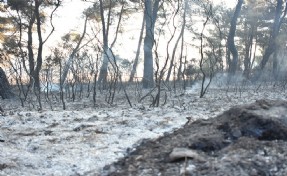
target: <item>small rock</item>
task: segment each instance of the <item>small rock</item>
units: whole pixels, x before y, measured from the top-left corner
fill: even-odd
[[[195,160],[197,160],[201,162],[205,162],[205,159],[199,155],[196,151],[186,148],[174,148],[172,152],[170,153],[169,157],[171,162],[179,159],[190,158],[191,158]]]
[[[232,129],[232,133],[231,131],[233,137],[236,138],[238,138],[242,136],[242,134],[240,130],[241,129],[237,129],[237,128],[233,130]]]

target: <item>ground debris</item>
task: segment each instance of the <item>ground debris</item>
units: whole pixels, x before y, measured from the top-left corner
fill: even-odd
[[[287,101],[259,100],[252,104],[234,107],[215,118],[204,120],[203,119],[187,124],[182,128],[172,133],[152,141],[146,142],[141,145],[129,155],[115,163],[106,167],[103,175],[183,175],[218,175],[287,175],[287,164],[286,160],[287,156]],[[191,171],[187,173],[188,167]],[[140,159],[135,159],[141,155]]]

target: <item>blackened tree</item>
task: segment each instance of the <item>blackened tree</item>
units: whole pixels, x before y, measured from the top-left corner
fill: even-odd
[[[5,73],[3,69],[0,66],[0,96],[4,99],[9,99],[14,97],[14,95],[11,90],[11,88]]]
[[[232,54],[232,61],[229,66],[229,73],[234,74],[235,74],[238,62],[238,52],[236,48],[235,41],[234,41],[236,29],[237,20],[240,14],[241,9],[243,2],[243,0],[238,0],[234,14],[231,21],[230,29],[227,41],[227,44],[229,52]]]

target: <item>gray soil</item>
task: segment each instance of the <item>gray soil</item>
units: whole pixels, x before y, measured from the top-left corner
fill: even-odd
[[[113,164],[105,166],[103,175],[118,176],[116,175],[135,176],[164,175],[168,176],[177,175],[207,175],[214,176],[227,175],[234,176],[238,175],[242,176],[246,175],[278,175],[287,176],[287,102],[283,101],[260,100],[250,105],[239,106],[232,108],[215,118],[187,123],[184,127],[172,133],[163,136],[155,140],[148,140],[144,141],[134,150],[130,151],[126,157]]]

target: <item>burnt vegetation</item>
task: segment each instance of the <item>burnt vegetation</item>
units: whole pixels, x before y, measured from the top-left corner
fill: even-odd
[[[287,144],[287,128],[286,117],[287,105],[286,101],[279,101],[261,100],[249,105],[237,106],[212,119],[203,120],[199,120],[187,125],[183,128],[152,141],[144,141],[132,152],[128,156],[113,164],[106,166],[103,174],[108,175],[153,175],[157,174],[170,175],[273,175],[283,175],[287,173],[287,166],[284,158],[287,154],[284,149]]]
[[[215,118],[206,120],[190,121],[182,128],[155,140],[144,140],[135,150],[127,151],[128,155],[117,163],[104,167],[103,175],[155,175],[159,173],[166,175],[287,175],[286,156],[287,123],[286,116],[286,101],[287,69],[287,25],[286,21],[287,7],[287,0],[234,0],[232,6],[223,1],[219,4],[209,0],[184,0],[172,1],[150,0],[93,0],[77,2],[86,7],[81,14],[80,29],[72,29],[59,37],[54,33],[66,26],[56,26],[55,20],[63,13],[59,7],[67,7],[67,2],[59,0],[8,0],[0,2],[0,108],[1,116],[6,117],[16,109],[27,109],[31,111],[93,109],[120,107],[136,108],[144,111],[150,108],[172,108],[184,111],[193,109],[193,103],[210,95],[205,103],[210,104],[223,99],[229,102],[240,99],[244,104],[244,96],[258,95],[259,99],[270,97],[268,92],[272,92],[272,99],[280,99],[280,101],[262,100],[250,105],[234,107]],[[94,127],[81,125],[72,130],[76,132]],[[0,171],[6,169],[6,165],[0,163]],[[219,108],[213,111],[221,111],[227,107]],[[6,143],[1,138],[0,143]]]
[[[20,101],[23,107],[28,106],[37,109],[43,109],[43,102],[47,102],[52,109],[55,101],[61,104],[63,109],[69,108],[66,102],[87,99],[96,107],[98,95],[105,95],[105,100],[107,105],[117,104],[116,99],[123,94],[129,106],[147,100],[149,106],[164,106],[173,94],[177,96],[196,84],[200,85],[199,97],[204,97],[210,86],[214,84],[240,90],[247,88],[252,85],[259,88],[264,84],[279,86],[285,91],[286,83],[286,36],[285,31],[286,1],[282,0],[272,1],[238,1],[234,7],[228,7],[221,4],[215,4],[209,1],[179,1],[175,2],[145,1],[101,1],[97,2],[87,1],[82,3],[88,7],[83,13],[83,31],[72,31],[64,35],[55,47],[46,46],[47,41],[52,40],[55,31],[54,16],[58,11],[58,7],[66,5],[61,1],[32,1],[13,0],[1,3],[1,10],[5,15],[1,17],[1,60],[2,68],[1,75],[7,74],[7,79],[1,81],[1,92],[2,98],[9,98],[14,97]],[[134,15],[142,16],[137,47],[129,49],[135,51],[135,59],[122,58],[116,51],[123,44],[118,40],[119,36],[125,36],[125,28],[128,21],[127,17]],[[136,96],[135,100],[128,95],[131,89]],[[136,69],[142,64],[140,59],[143,59],[143,72]],[[92,24],[98,24],[101,30],[97,30]],[[12,88],[7,88],[9,82]],[[139,8],[143,13],[138,13]]]

